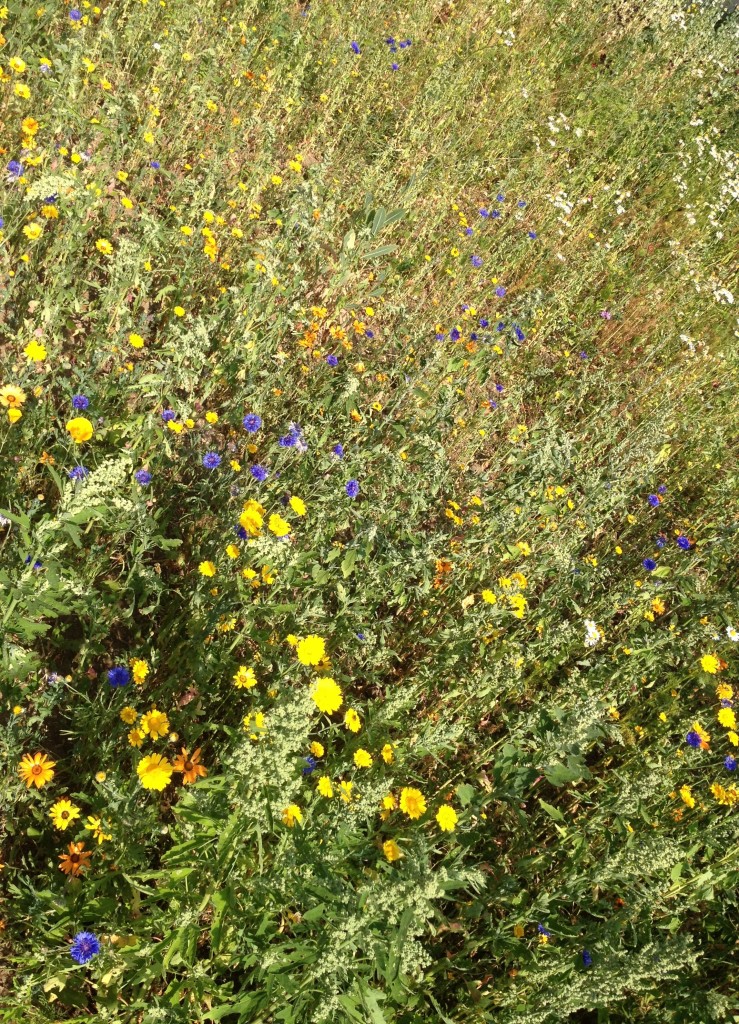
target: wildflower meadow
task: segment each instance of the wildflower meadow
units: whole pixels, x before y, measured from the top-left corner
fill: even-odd
[[[423,0],[5,0],[0,26],[0,1024],[115,1022],[122,1024],[737,1024],[739,1020],[739,509],[738,132],[739,10],[722,0]]]

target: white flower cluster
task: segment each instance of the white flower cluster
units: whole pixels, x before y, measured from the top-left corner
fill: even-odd
[[[587,618],[584,623],[586,631],[584,642],[586,647],[594,647],[601,641],[602,637],[600,630],[594,621]]]

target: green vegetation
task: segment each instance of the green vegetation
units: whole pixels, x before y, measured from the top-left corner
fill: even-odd
[[[0,345],[0,762],[0,1021],[267,1024],[695,1024],[739,1021],[736,987],[739,863],[735,696],[739,697],[736,241],[736,12],[667,0],[589,6],[567,0],[311,3],[127,0],[79,5],[8,0],[1,28]]]

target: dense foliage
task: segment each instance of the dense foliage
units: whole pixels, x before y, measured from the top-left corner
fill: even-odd
[[[0,1021],[350,1023],[736,1022],[739,850],[736,717],[739,613],[737,517],[736,120],[737,14],[720,5],[662,0],[587,5],[569,0],[289,3],[272,0],[101,0],[100,4],[8,0],[1,23],[0,444],[0,759]]]

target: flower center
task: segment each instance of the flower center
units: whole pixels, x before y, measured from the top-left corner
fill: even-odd
[[[193,767],[193,762],[191,761],[187,761],[184,763],[184,767],[187,772],[191,771]]]
[[[70,817],[69,816],[69,811],[65,810],[61,812],[60,817],[64,820],[65,820]]]
[[[80,854],[76,853],[70,855],[70,861],[74,864],[75,864],[79,863],[80,859]]]
[[[30,771],[33,776],[39,776],[43,770],[41,765],[35,764]]]

